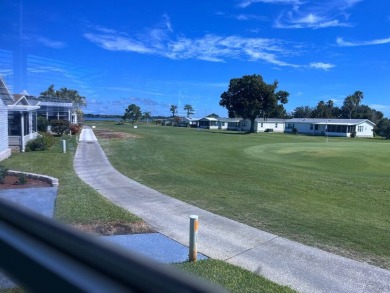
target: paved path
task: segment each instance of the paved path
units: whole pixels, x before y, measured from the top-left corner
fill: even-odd
[[[211,213],[175,199],[140,184],[122,175],[113,168],[105,155],[91,129],[84,127],[80,137],[74,163],[74,167],[79,177],[108,199],[142,218],[157,231],[183,244],[188,246],[188,238],[189,216],[194,214],[198,215],[200,224],[198,246],[200,252],[212,258],[224,260],[257,273],[277,283],[287,285],[301,292],[390,292],[390,271],[348,259],[314,248],[300,244]]]

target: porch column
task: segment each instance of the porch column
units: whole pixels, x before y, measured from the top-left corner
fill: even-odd
[[[29,138],[32,139],[33,139],[33,127],[32,129],[33,124],[32,117],[33,119],[32,114],[32,112],[30,112],[28,113],[28,117],[29,121],[28,119],[29,125],[28,124],[29,128]]]
[[[61,119],[60,118],[60,114],[61,113],[57,112],[57,120]]]
[[[49,113],[47,109],[46,114],[46,118],[48,122],[49,119]]]
[[[25,150],[25,140],[24,136],[25,132],[24,125],[24,117],[23,112],[20,112],[21,118],[21,151],[24,152]]]

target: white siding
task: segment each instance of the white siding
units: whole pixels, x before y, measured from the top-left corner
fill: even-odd
[[[366,122],[364,122],[357,125],[356,126],[356,136],[359,137],[373,137],[373,126]]]
[[[8,146],[8,112],[7,107],[0,98],[0,161],[10,156],[11,152]]]
[[[260,121],[256,120],[255,123],[255,131],[258,132],[264,132],[268,129],[272,129],[273,132],[284,132],[285,128],[285,124],[284,121],[280,120],[274,120],[270,119],[266,121]],[[249,119],[245,119],[243,124],[242,122],[242,130],[247,131],[249,131],[251,126],[251,122]]]

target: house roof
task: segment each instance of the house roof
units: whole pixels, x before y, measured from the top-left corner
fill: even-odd
[[[202,121],[206,121],[204,120],[211,121],[218,121],[218,119],[211,117],[205,117],[199,120]]]
[[[286,122],[295,123],[305,123],[316,124],[341,125],[339,124],[348,125],[355,125],[360,124],[364,122],[366,122],[370,124],[375,125],[376,124],[367,119],[344,119],[324,118],[292,118],[294,119],[290,119],[286,120]]]
[[[278,118],[258,118],[254,121],[259,122],[261,122],[266,123],[264,122],[277,123],[283,123],[287,120],[279,118]]]
[[[36,110],[40,108],[39,106],[23,105],[9,105],[7,106],[9,111],[13,112],[17,111],[22,112],[26,112]]]
[[[241,118],[219,118],[218,121],[223,122],[239,122],[243,119]]]
[[[0,99],[3,101],[5,105],[9,105],[14,104],[15,101],[14,100],[6,85],[1,76],[0,77]]]
[[[43,102],[38,102],[38,105],[42,106],[53,107],[60,107],[73,108],[73,104],[72,103],[64,102],[49,102],[41,101]]]

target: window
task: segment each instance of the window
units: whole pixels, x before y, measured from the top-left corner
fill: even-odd
[[[358,132],[363,132],[364,131],[364,127],[362,126],[358,126]]]
[[[242,127],[246,127],[247,125],[247,121],[242,121],[241,123]]]
[[[310,124],[310,130],[313,130],[313,124]]]
[[[315,125],[315,130],[319,130],[319,125]]]
[[[278,123],[275,123],[275,128],[278,128]]]
[[[260,127],[263,128],[263,124],[262,122]]]

